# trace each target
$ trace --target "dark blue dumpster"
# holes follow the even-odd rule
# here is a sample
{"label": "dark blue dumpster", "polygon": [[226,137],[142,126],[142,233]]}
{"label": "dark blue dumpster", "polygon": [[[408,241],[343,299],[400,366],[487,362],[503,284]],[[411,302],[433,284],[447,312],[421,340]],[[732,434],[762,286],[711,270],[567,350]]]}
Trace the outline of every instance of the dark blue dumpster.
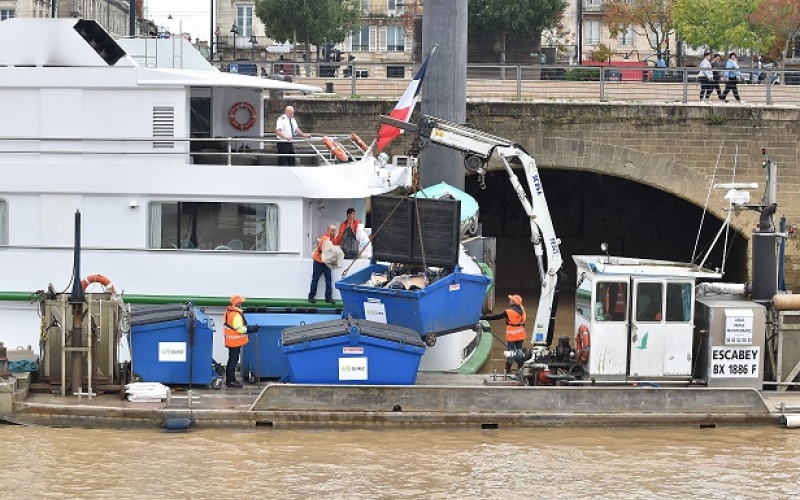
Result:
{"label": "dark blue dumpster", "polygon": [[268,307],[245,307],[244,311],[245,319],[249,325],[259,325],[259,331],[255,334],[251,334],[249,341],[242,349],[242,362],[241,369],[243,376],[248,382],[253,383],[259,378],[284,379],[290,373],[288,360],[282,349],[282,331],[288,327],[309,324],[338,319],[342,318],[341,309],[331,308],[304,308],[292,307],[288,308]]}
{"label": "dark blue dumpster", "polygon": [[342,320],[335,320],[287,328],[282,332],[283,351],[286,355],[290,366],[290,381],[295,383],[369,385],[414,385],[421,357],[426,347],[416,332],[406,328],[369,321],[359,320],[349,317]]}
{"label": "dark blue dumpster", "polygon": [[167,384],[188,384],[209,385],[212,381],[213,324],[206,314],[191,305],[176,304],[153,306],[134,306],[130,313],[131,360],[134,380]]}
{"label": "dark blue dumpster", "polygon": [[[438,335],[474,327],[479,321],[486,290],[491,280],[487,276],[463,273],[457,268],[452,272],[425,285],[423,277],[418,277],[424,287],[420,288],[414,285],[402,288],[380,287],[368,284],[374,273],[378,275],[388,272],[388,265],[374,264],[338,281],[335,285],[340,291],[344,307],[344,315],[351,314],[354,318],[380,321],[413,329],[421,336],[426,337],[432,333]],[[411,277],[406,282],[413,283],[415,278]]]}

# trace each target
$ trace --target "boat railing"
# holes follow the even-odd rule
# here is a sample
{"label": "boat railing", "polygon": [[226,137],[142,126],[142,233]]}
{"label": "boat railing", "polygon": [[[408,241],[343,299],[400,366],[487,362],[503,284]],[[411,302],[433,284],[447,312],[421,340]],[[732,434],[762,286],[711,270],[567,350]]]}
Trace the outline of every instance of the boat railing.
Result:
{"label": "boat railing", "polygon": [[[260,137],[237,137],[191,138],[169,137],[116,138],[20,137],[0,138],[0,163],[18,161],[20,156],[38,156],[42,162],[45,158],[81,156],[84,160],[95,157],[99,161],[107,161],[108,155],[113,155],[117,161],[138,161],[145,156],[149,162],[156,156],[167,161],[173,160],[178,163],[225,165],[254,165],[275,166],[286,164],[281,158],[289,156],[296,158],[295,164],[301,166],[321,166],[360,160],[364,153],[349,135],[313,135],[309,138],[293,141],[295,153],[286,155],[278,153],[277,143],[280,141],[271,134]],[[339,144],[346,155],[347,161],[340,160],[325,144],[323,137],[327,137]]]}

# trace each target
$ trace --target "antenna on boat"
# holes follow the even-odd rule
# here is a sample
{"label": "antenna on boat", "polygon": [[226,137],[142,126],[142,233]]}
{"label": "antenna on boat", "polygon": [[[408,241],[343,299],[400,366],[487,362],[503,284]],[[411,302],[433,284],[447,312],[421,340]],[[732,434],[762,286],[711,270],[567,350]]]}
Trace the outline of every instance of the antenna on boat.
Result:
{"label": "antenna on boat", "polygon": [[73,303],[84,302],[85,297],[81,282],[80,258],[81,240],[81,215],[79,210],[76,210],[75,215],[75,222],[74,229],[75,233],[74,238],[74,250],[73,254],[74,260],[73,267],[72,288],[70,298],[70,302]]}

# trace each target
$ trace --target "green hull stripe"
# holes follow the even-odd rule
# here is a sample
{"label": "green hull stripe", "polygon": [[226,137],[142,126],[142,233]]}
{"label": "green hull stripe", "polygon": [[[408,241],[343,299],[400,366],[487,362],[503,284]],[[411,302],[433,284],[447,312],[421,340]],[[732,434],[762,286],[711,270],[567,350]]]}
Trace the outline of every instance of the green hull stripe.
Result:
{"label": "green hull stripe", "polygon": [[491,334],[491,326],[488,321],[482,320],[483,332],[480,342],[469,360],[456,371],[462,374],[472,374],[477,373],[484,364],[488,361],[491,351],[493,338]]}
{"label": "green hull stripe", "polygon": [[[191,302],[198,306],[220,306],[224,307],[230,304],[230,297],[189,296],[181,295],[134,295],[124,294],[123,299],[124,303],[147,304],[167,304]],[[251,307],[342,307],[342,302],[338,301],[334,304],[328,304],[323,301],[318,301],[317,304],[312,304],[304,299],[276,298],[247,298],[245,305]],[[31,292],[0,292],[0,301],[19,301],[30,302],[35,298]]]}

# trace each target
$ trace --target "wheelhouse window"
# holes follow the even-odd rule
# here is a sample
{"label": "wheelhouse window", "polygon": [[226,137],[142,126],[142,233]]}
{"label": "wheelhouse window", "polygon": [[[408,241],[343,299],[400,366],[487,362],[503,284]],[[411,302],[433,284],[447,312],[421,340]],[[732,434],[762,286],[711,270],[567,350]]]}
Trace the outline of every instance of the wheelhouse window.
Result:
{"label": "wheelhouse window", "polygon": [[646,282],[638,284],[637,289],[636,312],[636,320],[642,322],[659,322],[662,320],[663,288],[663,284],[659,282]]}
{"label": "wheelhouse window", "polygon": [[627,316],[627,302],[628,282],[602,282],[597,284],[597,290],[595,308],[595,319],[598,321],[625,321]]}
{"label": "wheelhouse window", "polygon": [[677,322],[684,323],[689,322],[692,318],[692,293],[693,287],[692,283],[668,283],[666,297],[666,322]]}
{"label": "wheelhouse window", "polygon": [[149,213],[150,220],[149,247],[160,249],[235,250],[244,251],[277,251],[279,247],[279,213],[277,204],[197,202],[159,202],[150,204]]}
{"label": "wheelhouse window", "polygon": [[587,321],[591,319],[592,280],[583,279],[579,284],[576,293],[576,313],[587,320]]}
{"label": "wheelhouse window", "polygon": [[5,200],[0,199],[0,245],[8,245],[8,224],[7,209],[7,205]]}

